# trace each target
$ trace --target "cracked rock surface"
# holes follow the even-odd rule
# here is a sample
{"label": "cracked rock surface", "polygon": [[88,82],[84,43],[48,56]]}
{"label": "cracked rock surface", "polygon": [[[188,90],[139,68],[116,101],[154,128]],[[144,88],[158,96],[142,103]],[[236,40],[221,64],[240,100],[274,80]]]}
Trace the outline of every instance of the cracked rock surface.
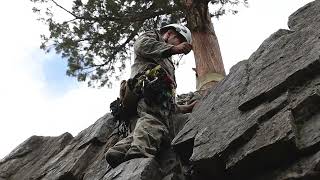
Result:
{"label": "cracked rock surface", "polygon": [[[249,58],[233,66],[228,75],[204,97],[191,114],[178,114],[174,116],[174,122],[176,135],[172,143],[172,148],[163,149],[157,158],[134,159],[123,163],[113,169],[108,165],[104,158],[105,151],[121,139],[116,132],[116,122],[111,115],[107,114],[99,119],[92,125],[74,137],[70,133],[65,133],[57,137],[48,137],[32,136],[21,144],[0,162],[0,180],[126,180],[142,180],[147,179],[158,180],[194,180],[213,179],[236,180],[240,179],[257,180],[320,180],[320,0],[316,0],[304,6],[291,15],[288,22],[289,30],[280,29],[264,41],[261,45]],[[192,98],[192,94],[181,96],[186,101]]]}

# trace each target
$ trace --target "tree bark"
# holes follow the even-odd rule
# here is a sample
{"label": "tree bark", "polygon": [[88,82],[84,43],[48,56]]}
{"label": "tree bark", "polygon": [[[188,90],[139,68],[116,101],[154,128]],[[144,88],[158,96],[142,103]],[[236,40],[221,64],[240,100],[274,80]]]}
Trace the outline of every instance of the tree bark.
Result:
{"label": "tree bark", "polygon": [[197,90],[204,91],[213,86],[225,76],[225,71],[222,59],[219,45],[218,40],[215,33],[211,19],[208,9],[208,0],[183,0],[186,6],[186,15],[188,26],[192,33],[192,41],[193,49],[196,65]]}

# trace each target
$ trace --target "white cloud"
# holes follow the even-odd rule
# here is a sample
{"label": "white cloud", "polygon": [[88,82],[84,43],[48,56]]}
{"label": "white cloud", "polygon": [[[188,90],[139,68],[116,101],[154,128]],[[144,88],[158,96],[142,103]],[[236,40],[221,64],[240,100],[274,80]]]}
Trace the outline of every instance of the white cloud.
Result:
{"label": "white cloud", "polygon": [[287,25],[288,17],[299,8],[313,0],[253,0],[249,2],[249,8],[241,8],[238,14],[234,16],[233,15],[223,16],[218,20],[214,19],[214,25],[216,33],[217,34],[226,70],[227,71],[237,62],[248,58],[259,46],[266,38],[279,29],[288,29]]}
{"label": "white cloud", "polygon": [[[0,93],[0,107],[1,111],[0,116],[1,121],[0,132],[0,158],[6,155],[15,147],[24,140],[33,135],[53,136],[61,134],[68,131],[74,135],[94,122],[107,111],[109,111],[109,104],[117,95],[115,92],[117,88],[111,89],[95,89],[89,88],[84,84],[79,83],[79,86],[66,92],[61,96],[55,97],[50,96],[47,92],[47,86],[43,70],[43,63],[51,59],[48,54],[46,55],[38,50],[40,43],[39,35],[45,31],[44,27],[37,21],[31,10],[32,6],[29,1],[20,2],[8,1],[6,6],[0,6],[0,12],[1,22],[6,25],[0,29],[1,68],[0,73],[0,80],[1,84]],[[20,13],[14,14],[9,7],[15,7],[15,11]],[[10,18],[4,18],[10,16]]]}

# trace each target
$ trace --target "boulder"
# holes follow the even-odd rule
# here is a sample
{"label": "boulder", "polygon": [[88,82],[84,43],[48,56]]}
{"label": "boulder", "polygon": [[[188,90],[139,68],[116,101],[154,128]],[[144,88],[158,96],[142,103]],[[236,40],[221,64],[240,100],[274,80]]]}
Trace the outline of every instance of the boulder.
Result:
{"label": "boulder", "polygon": [[270,36],[262,44],[250,57],[234,66],[227,77],[211,90],[194,112],[190,116],[182,130],[177,135],[172,143],[179,153],[184,149],[189,149],[189,153],[185,153],[184,160],[188,158],[197,174],[194,179],[207,179],[216,177],[233,178],[238,177],[247,178],[254,177],[264,171],[271,171],[277,167],[287,166],[303,157],[319,151],[320,123],[319,85],[320,79],[320,1],[318,0],[305,5],[289,17],[289,30],[281,29]]}

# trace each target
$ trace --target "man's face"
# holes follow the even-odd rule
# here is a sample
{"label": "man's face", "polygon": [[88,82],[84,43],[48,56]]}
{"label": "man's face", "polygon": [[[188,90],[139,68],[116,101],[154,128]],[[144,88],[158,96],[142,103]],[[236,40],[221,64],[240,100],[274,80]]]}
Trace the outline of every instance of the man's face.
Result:
{"label": "man's face", "polygon": [[168,37],[167,42],[168,44],[177,45],[182,44],[180,43],[184,42],[184,40],[181,36],[181,35],[176,32],[172,30],[173,31],[168,31]]}

